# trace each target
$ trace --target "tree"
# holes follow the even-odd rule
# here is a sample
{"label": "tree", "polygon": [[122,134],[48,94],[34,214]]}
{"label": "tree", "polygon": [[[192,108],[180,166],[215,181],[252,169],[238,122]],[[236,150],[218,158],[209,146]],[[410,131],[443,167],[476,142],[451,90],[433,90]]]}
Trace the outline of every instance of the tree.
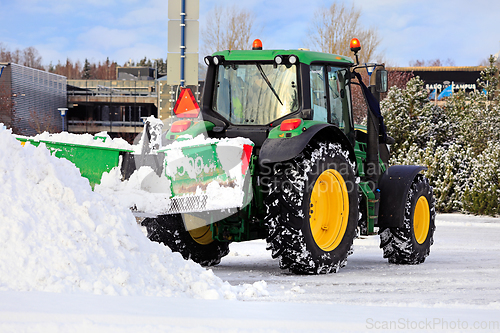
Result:
{"label": "tree", "polygon": [[44,70],[42,63],[42,58],[39,53],[37,49],[31,46],[26,48],[23,50],[17,49],[11,52],[0,42],[0,61],[5,62],[9,62],[37,69]]}
{"label": "tree", "polygon": [[360,40],[362,49],[359,55],[360,62],[363,63],[371,61],[380,56],[375,54],[377,48],[381,41],[375,28],[366,28],[361,25],[360,19],[361,11],[353,6],[349,9],[343,4],[334,3],[329,7],[325,7],[319,8],[316,12],[308,30],[310,38],[311,44],[310,48],[320,51],[335,54],[351,56],[350,45],[350,39],[357,38]]}
{"label": "tree", "polygon": [[90,73],[91,69],[90,62],[89,64],[87,57],[85,60],[82,76],[82,79],[86,79],[86,80],[90,79],[91,75]]}
{"label": "tree", "polygon": [[425,174],[433,187],[436,200],[436,210],[446,212],[463,210],[476,214],[500,214],[500,110],[498,69],[494,63],[494,59],[490,57],[490,66],[484,69],[478,82],[479,90],[468,94],[464,91],[455,92],[443,108],[436,106],[427,99],[427,93],[421,80],[417,77],[410,80],[404,89],[395,86],[391,88],[381,104],[382,110],[389,134],[397,141],[391,148],[392,155],[391,164],[411,164],[428,166]]}
{"label": "tree", "polygon": [[23,53],[23,60],[22,65],[24,66],[42,70],[44,70],[44,68],[42,64],[42,58],[39,54],[38,50],[33,47],[28,47],[23,50],[22,55]]}
{"label": "tree", "polygon": [[443,61],[441,59],[437,58],[433,60],[420,60],[410,61],[409,65],[411,66],[409,67],[434,67],[451,66],[455,66],[455,61],[449,58]]}
{"label": "tree", "polygon": [[242,50],[251,48],[250,39],[254,32],[254,27],[255,15],[250,11],[243,9],[239,9],[234,4],[233,6],[224,8],[217,6],[207,14],[208,18],[205,26],[201,31],[202,43],[203,41],[202,51],[206,54],[211,54],[217,51],[226,50]]}
{"label": "tree", "polygon": [[474,161],[470,187],[465,191],[464,200],[465,209],[470,212],[476,214],[490,215],[494,216],[500,213],[500,142],[489,141],[486,148],[478,158]]}
{"label": "tree", "polygon": [[148,67],[153,67],[153,65],[152,61],[145,56],[144,58],[140,60],[137,64],[137,66]]}

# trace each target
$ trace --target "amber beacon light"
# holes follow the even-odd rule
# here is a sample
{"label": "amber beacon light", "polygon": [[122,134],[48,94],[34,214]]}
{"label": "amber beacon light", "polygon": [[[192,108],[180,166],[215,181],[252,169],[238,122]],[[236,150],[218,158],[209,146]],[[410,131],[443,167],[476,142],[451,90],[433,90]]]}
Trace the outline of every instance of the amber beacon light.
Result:
{"label": "amber beacon light", "polygon": [[352,38],[350,42],[350,47],[351,51],[357,53],[361,48],[361,46],[359,40],[356,38]]}
{"label": "amber beacon light", "polygon": [[262,43],[260,39],[256,39],[253,41],[252,50],[262,50]]}
{"label": "amber beacon light", "polygon": [[353,53],[354,51],[354,54],[356,58],[356,64],[359,64],[358,53],[360,51],[361,47],[359,40],[356,38],[352,38],[350,42],[350,48]]}

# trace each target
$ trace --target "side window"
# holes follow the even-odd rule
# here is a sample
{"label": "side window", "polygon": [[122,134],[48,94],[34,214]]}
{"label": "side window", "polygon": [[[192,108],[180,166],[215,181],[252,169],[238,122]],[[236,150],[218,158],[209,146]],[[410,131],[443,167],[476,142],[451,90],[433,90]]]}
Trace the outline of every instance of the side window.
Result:
{"label": "side window", "polygon": [[328,66],[327,69],[328,79],[329,101],[331,116],[331,123],[334,124],[344,131],[346,134],[351,131],[350,109],[351,107],[349,98],[350,94],[348,80],[348,74],[346,69],[337,68]]}
{"label": "side window", "polygon": [[343,113],[341,91],[339,79],[337,71],[334,71],[330,69],[328,73],[329,93],[330,102],[331,118],[331,123],[336,125],[341,128],[344,128]]}
{"label": "side window", "polygon": [[324,67],[322,66],[314,65],[310,67],[311,104],[313,111],[313,120],[328,122],[327,99],[325,90],[324,71]]}

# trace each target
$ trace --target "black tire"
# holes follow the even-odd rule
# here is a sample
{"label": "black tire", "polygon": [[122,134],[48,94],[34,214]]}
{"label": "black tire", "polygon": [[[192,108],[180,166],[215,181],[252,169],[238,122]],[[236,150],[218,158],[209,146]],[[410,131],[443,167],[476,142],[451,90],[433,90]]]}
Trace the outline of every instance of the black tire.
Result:
{"label": "black tire", "polygon": [[433,237],[435,229],[435,200],[428,179],[421,175],[417,175],[408,192],[405,207],[405,212],[403,224],[402,228],[382,228],[379,230],[380,238],[380,246],[383,250],[383,255],[390,263],[399,264],[418,264],[423,263],[430,252],[430,248],[433,243]]}
{"label": "black tire", "polygon": [[150,240],[165,244],[174,252],[179,252],[185,260],[190,259],[203,266],[211,266],[219,264],[222,258],[229,253],[229,243],[216,241],[212,239],[212,234],[209,226],[187,231],[184,225],[181,214],[163,215],[156,218],[146,218],[141,224],[147,228],[147,233]]}
{"label": "black tire", "polygon": [[[296,157],[292,160],[274,165],[270,176],[269,193],[264,202],[267,209],[266,223],[269,230],[267,242],[273,258],[279,258],[280,267],[299,274],[317,274],[335,272],[346,264],[346,257],[352,253],[352,246],[356,233],[358,218],[358,188],[354,171],[355,165],[350,161],[347,151],[339,144],[320,142],[312,142]],[[329,191],[318,190],[314,193],[315,185],[322,184],[333,190]],[[325,176],[333,178],[333,182],[323,180]],[[336,192],[332,188],[338,185],[340,190]],[[322,198],[318,193],[327,193]],[[343,181],[345,188],[340,187]],[[330,235],[328,230],[332,230]]]}

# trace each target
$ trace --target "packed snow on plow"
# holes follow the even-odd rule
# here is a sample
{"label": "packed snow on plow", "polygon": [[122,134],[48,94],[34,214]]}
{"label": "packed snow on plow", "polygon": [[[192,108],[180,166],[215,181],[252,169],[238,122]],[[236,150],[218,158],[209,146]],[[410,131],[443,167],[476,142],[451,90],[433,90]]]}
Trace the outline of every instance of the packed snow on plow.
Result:
{"label": "packed snow on plow", "polygon": [[189,213],[238,208],[243,206],[250,201],[251,195],[245,187],[245,177],[248,173],[248,166],[253,144],[250,140],[242,138],[224,139],[207,139],[200,135],[193,139],[175,142],[158,152],[165,152],[165,175],[171,180],[172,202],[167,213]]}

